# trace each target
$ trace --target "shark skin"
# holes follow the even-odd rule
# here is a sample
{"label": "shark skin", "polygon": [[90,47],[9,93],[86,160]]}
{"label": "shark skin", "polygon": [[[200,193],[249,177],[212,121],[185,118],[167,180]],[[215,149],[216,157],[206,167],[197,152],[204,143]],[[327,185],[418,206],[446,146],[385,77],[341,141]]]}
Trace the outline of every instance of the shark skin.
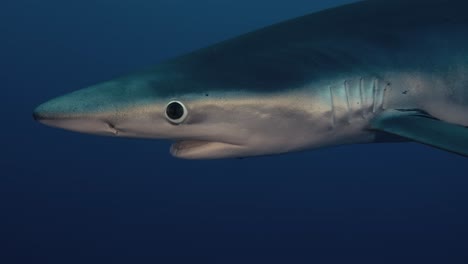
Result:
{"label": "shark skin", "polygon": [[131,74],[55,98],[37,107],[33,114],[35,119],[47,125],[79,132],[109,136],[163,139],[174,141],[170,151],[173,156],[189,159],[229,158],[277,154],[347,144],[402,141],[415,141],[468,157],[468,39],[468,2],[459,0],[374,0],[359,2],[318,12],[264,28],[164,62],[151,69]]}

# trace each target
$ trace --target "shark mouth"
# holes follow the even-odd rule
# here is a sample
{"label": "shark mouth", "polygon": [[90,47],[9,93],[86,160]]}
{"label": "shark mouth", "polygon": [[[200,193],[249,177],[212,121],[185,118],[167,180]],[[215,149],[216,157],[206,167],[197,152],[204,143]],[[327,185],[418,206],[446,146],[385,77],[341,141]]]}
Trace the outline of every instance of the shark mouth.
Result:
{"label": "shark mouth", "polygon": [[213,159],[239,156],[244,148],[240,145],[233,144],[221,142],[204,141],[196,140],[180,140],[182,141],[177,141],[171,145],[170,152],[173,156],[180,158],[189,159]]}

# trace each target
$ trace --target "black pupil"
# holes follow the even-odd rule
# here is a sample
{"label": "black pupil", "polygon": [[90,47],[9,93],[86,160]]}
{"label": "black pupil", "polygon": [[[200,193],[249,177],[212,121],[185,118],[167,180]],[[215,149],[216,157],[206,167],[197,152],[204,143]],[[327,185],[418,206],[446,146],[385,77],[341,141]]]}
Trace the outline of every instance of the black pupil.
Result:
{"label": "black pupil", "polygon": [[184,110],[183,106],[180,103],[174,102],[168,105],[166,109],[166,113],[169,118],[175,120],[180,119],[184,114]]}

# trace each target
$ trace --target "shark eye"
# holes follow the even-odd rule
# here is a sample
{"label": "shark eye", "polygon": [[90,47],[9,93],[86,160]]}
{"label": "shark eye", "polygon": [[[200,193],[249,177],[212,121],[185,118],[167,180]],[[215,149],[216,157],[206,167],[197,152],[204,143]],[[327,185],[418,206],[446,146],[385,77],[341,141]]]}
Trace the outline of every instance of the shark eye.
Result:
{"label": "shark eye", "polygon": [[171,123],[176,124],[180,124],[185,121],[186,118],[188,113],[187,109],[184,104],[178,101],[170,101],[166,106],[166,112],[165,110],[166,117]]}

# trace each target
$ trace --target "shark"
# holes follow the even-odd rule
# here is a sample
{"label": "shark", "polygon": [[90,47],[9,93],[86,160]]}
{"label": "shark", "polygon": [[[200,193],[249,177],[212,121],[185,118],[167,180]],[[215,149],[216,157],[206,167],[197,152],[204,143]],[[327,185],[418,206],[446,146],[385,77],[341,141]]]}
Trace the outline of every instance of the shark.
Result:
{"label": "shark", "polygon": [[57,97],[38,106],[33,112],[34,119],[46,125],[78,132],[108,136],[171,140],[170,152],[175,157],[189,159],[237,158],[279,154],[349,144],[361,144],[391,142],[416,142],[468,157],[468,15],[468,2],[461,0],[371,0],[357,2],[321,11],[262,28],[180,56],[166,60],[153,67],[103,82]]}

